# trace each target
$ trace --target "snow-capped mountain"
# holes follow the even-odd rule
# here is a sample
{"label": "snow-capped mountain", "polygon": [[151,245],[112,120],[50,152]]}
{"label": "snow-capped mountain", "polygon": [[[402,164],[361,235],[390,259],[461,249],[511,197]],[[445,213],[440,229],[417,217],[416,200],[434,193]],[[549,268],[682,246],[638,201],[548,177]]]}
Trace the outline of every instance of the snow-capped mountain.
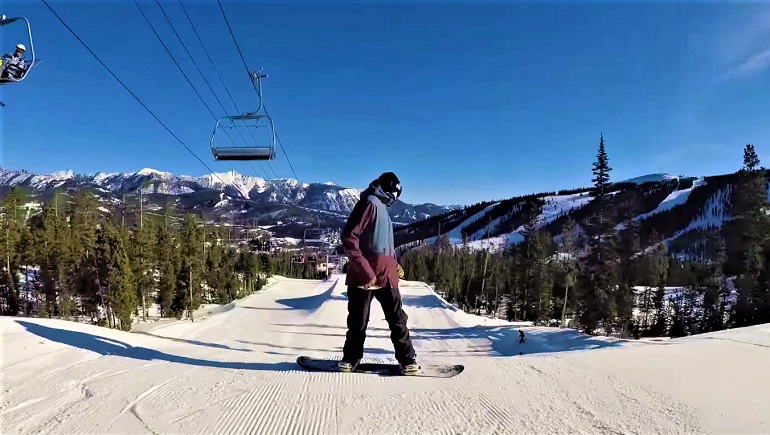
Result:
{"label": "snow-capped mountain", "polygon": [[[307,183],[290,178],[270,180],[241,174],[237,172],[214,173],[198,177],[179,175],[147,168],[134,172],[99,172],[95,174],[78,174],[71,171],[60,171],[49,174],[35,174],[22,170],[12,170],[0,168],[0,192],[14,186],[25,188],[33,197],[38,196],[44,199],[52,196],[56,189],[69,194],[80,188],[89,188],[106,203],[138,201],[135,197],[141,192],[148,210],[161,210],[171,197],[177,211],[193,211],[203,214],[213,220],[222,219],[240,221],[259,219],[260,224],[284,225],[290,222],[296,224],[301,222],[340,227],[351,211],[364,189],[342,187],[333,182]],[[394,221],[400,224],[411,223],[452,209],[451,207],[428,204],[409,204],[398,201],[391,210]]]}

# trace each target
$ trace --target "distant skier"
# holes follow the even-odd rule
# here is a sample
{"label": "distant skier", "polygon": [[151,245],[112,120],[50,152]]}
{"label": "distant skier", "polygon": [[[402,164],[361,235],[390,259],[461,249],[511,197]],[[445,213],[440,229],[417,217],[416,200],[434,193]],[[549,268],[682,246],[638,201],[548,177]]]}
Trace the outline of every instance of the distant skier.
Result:
{"label": "distant skier", "polygon": [[354,371],[363,356],[364,345],[372,298],[376,298],[381,306],[390,330],[396,358],[405,374],[418,371],[420,367],[416,360],[416,355],[407,325],[407,315],[403,309],[399,286],[399,266],[395,254],[392,222],[387,210],[402,193],[401,183],[394,173],[386,172],[373,181],[361,194],[343,230],[342,236],[343,246],[349,259],[346,282],[348,303],[347,330],[342,359],[339,364],[340,371]]}
{"label": "distant skier", "polygon": [[526,339],[525,338],[525,334],[523,330],[519,330],[519,344],[524,344]]}

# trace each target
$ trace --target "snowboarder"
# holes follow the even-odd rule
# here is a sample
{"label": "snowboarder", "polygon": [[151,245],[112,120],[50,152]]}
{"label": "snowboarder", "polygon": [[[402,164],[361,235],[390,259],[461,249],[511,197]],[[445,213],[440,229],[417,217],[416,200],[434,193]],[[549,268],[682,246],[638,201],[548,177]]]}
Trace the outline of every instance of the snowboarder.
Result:
{"label": "snowboarder", "polygon": [[393,172],[386,172],[373,181],[361,194],[343,230],[342,237],[343,245],[349,260],[346,280],[348,301],[347,334],[339,367],[342,372],[354,371],[363,356],[367,328],[372,298],[376,298],[381,306],[390,330],[396,358],[405,374],[413,373],[420,369],[407,325],[407,315],[403,309],[399,286],[400,266],[396,260],[392,224],[388,209],[402,193],[400,181]]}
{"label": "snowboarder", "polygon": [[521,344],[525,343],[525,333],[521,330],[519,330],[519,335],[520,339],[519,340],[519,344]]}

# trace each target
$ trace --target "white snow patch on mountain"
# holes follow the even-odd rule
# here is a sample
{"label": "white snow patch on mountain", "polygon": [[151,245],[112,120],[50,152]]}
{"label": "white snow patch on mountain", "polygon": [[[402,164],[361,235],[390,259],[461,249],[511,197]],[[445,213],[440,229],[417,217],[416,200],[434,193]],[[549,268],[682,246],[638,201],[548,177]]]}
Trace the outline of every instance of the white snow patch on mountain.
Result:
{"label": "white snow patch on mountain", "polygon": [[707,184],[703,176],[693,182],[693,185],[689,188],[675,191],[668,195],[654,210],[634,217],[633,220],[637,221],[639,220],[643,220],[653,215],[670,209],[677,206],[684,204],[693,190],[699,187],[704,186]]}
{"label": "white snow patch on mountain", "polygon": [[[480,211],[472,215],[456,227],[445,233],[441,234],[442,238],[445,234],[450,242],[455,245],[462,245],[462,230],[474,222],[481,218],[494,207],[499,203],[496,202],[486,207]],[[426,243],[431,244],[435,243],[437,239],[436,235],[425,240]]]}
{"label": "white snow patch on mountain", "polygon": [[641,184],[649,182],[665,182],[676,179],[681,177],[670,174],[664,173],[657,173],[655,174],[651,174],[640,176],[618,182],[621,183],[632,183]]}
{"label": "white snow patch on mountain", "polygon": [[682,234],[695,229],[709,229],[720,228],[724,222],[730,219],[730,212],[729,208],[731,203],[730,199],[732,194],[733,186],[728,183],[727,187],[720,189],[711,196],[706,202],[698,215],[689,223],[687,227],[675,233],[672,239],[677,237]]}
{"label": "white snow patch on mountain", "polygon": [[139,171],[136,172],[136,174],[141,175],[152,175],[159,176],[163,178],[170,178],[174,176],[170,172],[166,172],[157,170],[150,168],[144,168]]}
{"label": "white snow patch on mountain", "polygon": [[248,199],[251,191],[262,189],[263,192],[267,185],[265,180],[261,178],[248,176],[240,174],[234,171],[225,173],[215,173],[199,178],[202,185],[212,188],[218,188],[222,189],[229,186],[235,189],[244,198]]}
{"label": "white snow patch on mountain", "polygon": [[[587,192],[565,195],[555,195],[547,196],[543,198],[545,202],[541,212],[538,216],[536,225],[538,229],[549,224],[561,216],[585,206],[591,202],[594,198]],[[511,245],[515,245],[524,241],[524,226],[520,225],[515,231],[493,237],[488,241],[485,239],[480,239],[470,242],[469,245],[472,249],[486,249],[488,245],[492,251],[497,251]]]}
{"label": "white snow patch on mountain", "polygon": [[107,182],[107,180],[115,178],[120,176],[122,174],[114,172],[107,173],[103,172],[99,172],[93,175],[93,181],[98,184],[102,184]]}

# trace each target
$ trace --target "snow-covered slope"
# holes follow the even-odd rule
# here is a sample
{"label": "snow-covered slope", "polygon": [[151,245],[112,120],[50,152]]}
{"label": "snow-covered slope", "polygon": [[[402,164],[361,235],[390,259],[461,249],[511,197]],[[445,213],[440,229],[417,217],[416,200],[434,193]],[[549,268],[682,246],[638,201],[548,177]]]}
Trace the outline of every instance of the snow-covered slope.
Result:
{"label": "snow-covered slope", "polygon": [[[463,363],[467,370],[451,379],[394,377],[302,371],[294,362],[298,355],[339,357],[345,337],[346,297],[342,275],[329,282],[284,280],[206,319],[194,323],[174,321],[142,326],[143,333],[128,333],[59,320],[0,317],[2,340],[2,402],[0,408],[4,433],[24,434],[41,433],[201,433],[413,434],[418,433],[760,433],[770,428],[770,404],[763,395],[770,390],[770,377],[762,376],[770,364],[770,327],[765,325],[660,342],[650,341],[629,342],[581,335],[574,331],[506,324],[484,325],[485,319],[457,311],[421,282],[402,282],[403,300],[420,361]],[[380,306],[374,302],[366,345],[366,358],[375,360],[392,359],[392,346]],[[518,345],[518,328],[526,330],[527,342]]]}
{"label": "snow-covered slope", "polygon": [[676,190],[671,193],[653,210],[647,213],[641,214],[634,217],[633,220],[639,220],[644,219],[650,216],[670,209],[677,206],[684,204],[693,190],[706,184],[704,177],[700,177],[694,181],[692,186],[686,189]]}
{"label": "snow-covered slope", "polygon": [[[552,195],[543,197],[544,205],[540,214],[537,219],[537,227],[540,228],[552,222],[559,217],[577,210],[587,205],[593,198],[588,192],[563,195]],[[512,244],[521,243],[524,239],[524,226],[522,225],[512,232],[503,234],[488,239],[481,239],[476,237],[468,245],[473,249],[483,249],[489,246],[491,250],[496,250]],[[497,224],[493,221],[492,228]]]}

